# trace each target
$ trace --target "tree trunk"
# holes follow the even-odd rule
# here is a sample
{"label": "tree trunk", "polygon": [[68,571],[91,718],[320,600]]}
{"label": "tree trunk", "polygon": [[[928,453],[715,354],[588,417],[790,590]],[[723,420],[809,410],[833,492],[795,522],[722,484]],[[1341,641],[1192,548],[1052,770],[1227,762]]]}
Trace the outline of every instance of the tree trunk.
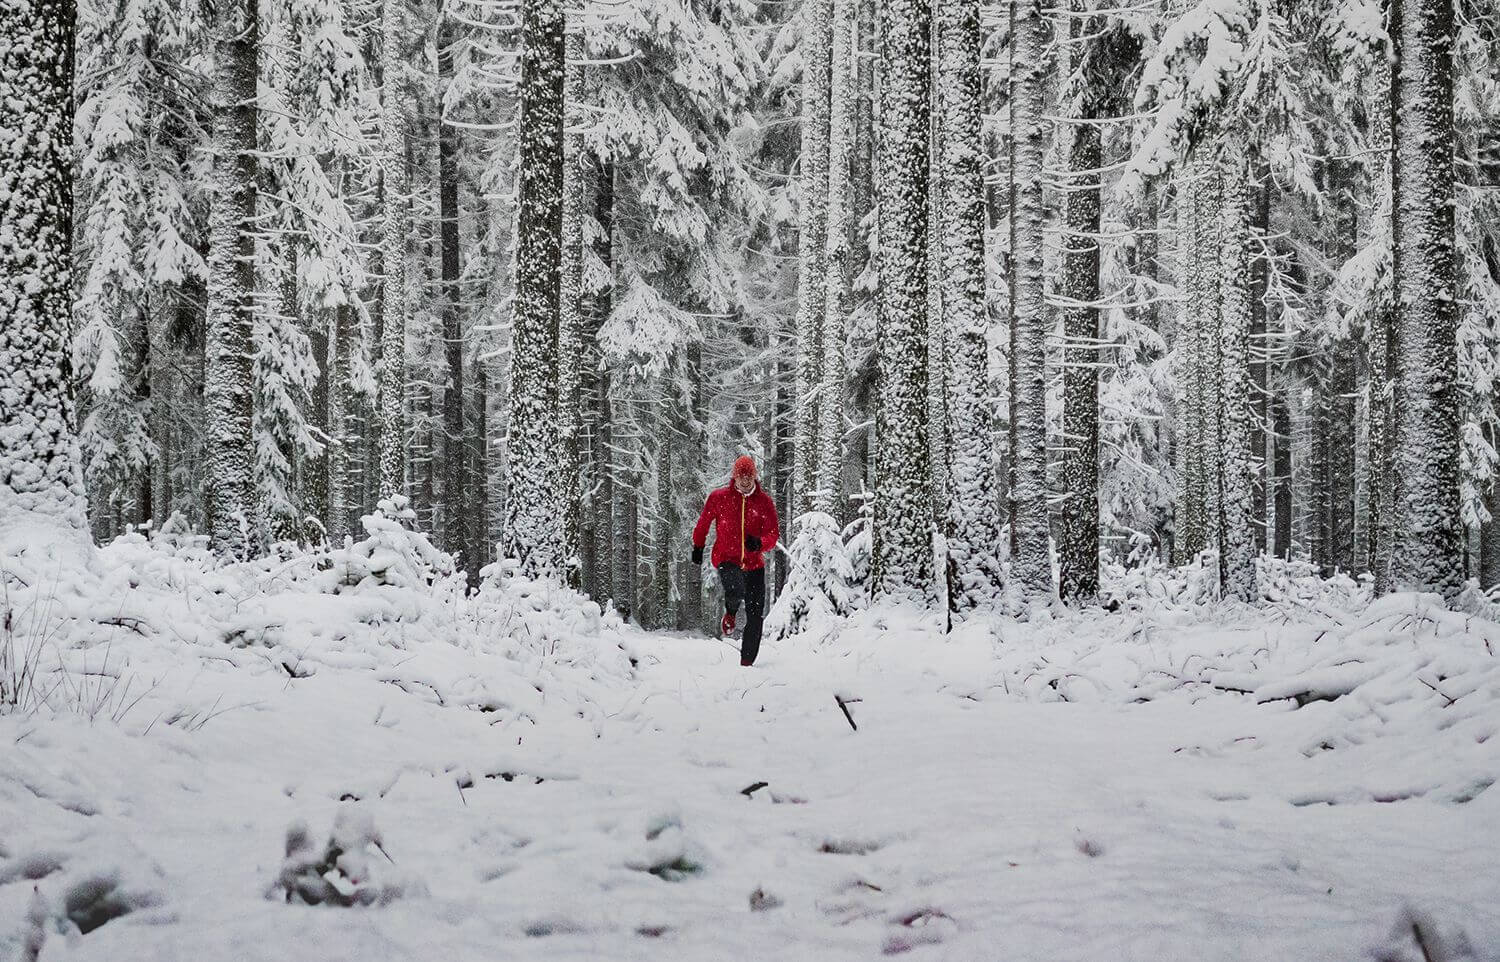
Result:
{"label": "tree trunk", "polygon": [[951,383],[960,388],[949,393],[949,493],[945,523],[949,553],[957,577],[948,592],[951,609],[959,614],[995,606],[1001,601],[1002,575],[999,554],[1002,524],[997,511],[993,459],[995,421],[989,403],[988,361],[981,125],[982,93],[980,71],[982,33],[978,0],[941,0],[938,9],[938,104],[941,130],[939,166],[944,187],[946,215],[940,240],[943,324],[948,336]]}
{"label": "tree trunk", "polygon": [[837,518],[842,514],[843,438],[845,426],[846,320],[850,308],[851,246],[851,165],[853,157],[853,114],[856,74],[852,45],[854,37],[855,0],[834,0],[832,29],[831,78],[826,217],[824,314],[820,339],[817,444],[811,508]]}
{"label": "tree trunk", "polygon": [[1480,544],[1479,585],[1482,590],[1488,591],[1500,584],[1500,491],[1494,485],[1484,495],[1485,507],[1491,519],[1483,523],[1480,530]]}
{"label": "tree trunk", "polygon": [[72,292],[72,75],[75,5],[71,0],[32,0],[30,4],[11,5],[0,19],[0,131],[7,131],[6,160],[0,169],[0,293],[0,447],[0,518],[11,519],[27,513],[46,517],[62,527],[86,532],[87,508],[76,441],[73,434],[74,404],[71,376]]}
{"label": "tree trunk", "polygon": [[[1064,244],[1063,293],[1068,303],[1063,312],[1065,346],[1062,481],[1063,494],[1058,551],[1060,597],[1066,601],[1091,601],[1099,591],[1099,503],[1098,499],[1100,322],[1098,308],[1093,305],[1100,299],[1100,179],[1094,172],[1102,166],[1100,127],[1086,122],[1072,128]],[[1094,111],[1085,111],[1086,120]]]}
{"label": "tree trunk", "polygon": [[1254,245],[1251,272],[1250,337],[1251,375],[1252,503],[1252,515],[1256,528],[1257,552],[1264,552],[1267,548],[1270,519],[1268,512],[1268,476],[1269,472],[1267,440],[1270,410],[1267,375],[1269,344],[1267,337],[1267,297],[1270,271],[1268,244],[1272,185],[1269,166],[1259,162],[1255,169],[1256,180],[1251,193],[1251,233]]}
{"label": "tree trunk", "polygon": [[252,401],[255,231],[257,167],[258,0],[231,0],[220,7],[216,47],[214,127],[208,297],[205,336],[204,404],[205,412],[205,483],[209,534],[215,548],[233,557],[246,558],[255,550],[253,527],[256,514]]}
{"label": "tree trunk", "polygon": [[382,499],[405,493],[405,461],[408,439],[404,431],[406,330],[408,322],[407,285],[407,245],[410,233],[409,186],[407,175],[407,123],[404,111],[403,0],[383,0],[381,24],[381,64],[382,70],[380,166],[383,210],[382,261],[384,275],[381,297],[382,325],[378,374],[379,385],[378,497]]}
{"label": "tree trunk", "polygon": [[484,362],[480,361],[474,365],[472,397],[465,400],[473,406],[466,416],[466,421],[474,426],[465,454],[468,461],[468,486],[470,501],[468,555],[470,585],[477,586],[480,569],[494,560],[495,546],[491,528],[490,448],[489,437],[489,372]]}
{"label": "tree trunk", "polygon": [[1221,452],[1219,467],[1220,568],[1222,589],[1226,595],[1246,602],[1257,598],[1255,521],[1252,492],[1253,459],[1251,406],[1252,400],[1249,333],[1253,284],[1250,263],[1250,211],[1245,162],[1231,155],[1221,162],[1224,166],[1217,269],[1220,283],[1218,375]]}
{"label": "tree trunk", "polygon": [[1050,32],[1039,0],[1018,0],[1013,8],[1011,126],[1014,145],[1012,243],[1013,272],[1011,315],[1011,455],[1012,459],[1011,574],[1021,603],[1052,596],[1047,467],[1046,385],[1047,381],[1046,342],[1051,322],[1045,299],[1044,247],[1047,216],[1044,194],[1044,161],[1050,130],[1043,116],[1050,73],[1046,52]]}
{"label": "tree trunk", "polygon": [[[594,499],[596,540],[595,549],[597,590],[599,598],[612,597],[619,603],[615,582],[611,575],[621,543],[615,540],[616,532],[613,459],[612,449],[614,444],[612,399],[613,383],[609,371],[598,372],[598,423],[597,450],[594,468],[599,478],[598,491]],[[594,217],[599,230],[593,251],[601,262],[611,287],[595,292],[591,298],[589,347],[597,352],[597,335],[612,308],[614,207],[614,163],[602,160],[595,173],[593,197]]]}
{"label": "tree trunk", "polygon": [[[613,597],[616,608],[627,622],[634,612],[634,586],[635,582],[632,513],[634,490],[625,449],[632,439],[619,430],[613,430],[610,448],[610,471],[613,477],[612,494],[612,506],[613,550],[611,554]],[[616,402],[612,411],[618,419],[625,406]],[[620,402],[619,394],[615,391],[614,400]]]}
{"label": "tree trunk", "polygon": [[[446,373],[443,396],[443,463],[441,472],[445,510],[442,520],[442,544],[448,552],[467,554],[466,513],[473,510],[468,495],[471,485],[468,469],[471,460],[466,456],[465,415],[464,331],[460,305],[462,301],[459,219],[459,129],[440,117],[438,135],[438,188],[440,252],[442,289],[441,318],[445,350]],[[456,41],[452,17],[443,16],[439,32],[438,51],[439,87],[444,92],[453,84],[453,45]],[[462,562],[472,575],[477,573],[477,558],[463,557]]]}
{"label": "tree trunk", "polygon": [[171,334],[173,310],[164,297],[158,296],[151,300],[147,334],[149,346],[148,374],[151,403],[151,436],[157,452],[151,468],[151,514],[154,527],[159,530],[172,515],[172,473],[176,443],[172,420],[171,407],[179,392]]}
{"label": "tree trunk", "polygon": [[930,604],[933,594],[932,513],[926,425],[927,405],[927,232],[929,160],[930,9],[927,0],[890,0],[883,6],[883,62],[886,72],[881,79],[880,196],[880,283],[877,336],[879,391],[877,406],[874,595]]}
{"label": "tree trunk", "polygon": [[581,368],[584,359],[582,297],[584,189],[582,111],[584,84],[584,53],[582,32],[573,32],[565,41],[564,123],[561,224],[560,228],[561,264],[557,344],[557,425],[559,458],[556,471],[557,496],[561,510],[562,553],[567,583],[576,589],[582,587],[581,546],[582,508],[580,501],[579,473],[581,466]]}
{"label": "tree trunk", "polygon": [[558,400],[558,327],[561,223],[564,156],[563,94],[565,66],[562,8],[558,0],[522,0],[521,110],[519,124],[519,198],[512,335],[510,408],[507,448],[510,472],[504,540],[505,554],[516,559],[524,576],[545,579],[563,578],[565,561],[561,522],[563,511],[556,477],[559,455],[556,415]]}
{"label": "tree trunk", "polygon": [[816,390],[821,381],[821,330],[826,311],[827,248],[831,55],[831,0],[808,0],[810,15],[806,34],[800,45],[803,52],[801,177],[800,182],[798,308],[796,323],[796,369],[793,502],[787,524],[810,505],[817,478],[817,444],[819,425]]}
{"label": "tree trunk", "polygon": [[1459,479],[1460,392],[1457,355],[1456,267],[1454,251],[1453,0],[1391,0],[1389,32],[1395,55],[1392,77],[1393,146],[1393,275],[1395,292],[1394,525],[1398,547],[1393,556],[1392,582],[1400,588],[1454,594],[1462,587],[1464,576],[1460,538]]}
{"label": "tree trunk", "polygon": [[1274,396],[1271,403],[1272,429],[1274,437],[1274,471],[1272,475],[1274,496],[1275,533],[1273,551],[1280,559],[1291,560],[1293,553],[1293,507],[1291,437],[1291,419],[1286,397]]}

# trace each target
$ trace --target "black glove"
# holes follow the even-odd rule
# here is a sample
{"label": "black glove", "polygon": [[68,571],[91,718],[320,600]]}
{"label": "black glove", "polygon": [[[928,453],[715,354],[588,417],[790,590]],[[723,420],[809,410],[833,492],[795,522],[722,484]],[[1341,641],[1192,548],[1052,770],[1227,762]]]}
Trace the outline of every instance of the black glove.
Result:
{"label": "black glove", "polygon": [[691,557],[693,565],[701,565],[703,560],[704,548],[702,547],[694,546]]}
{"label": "black glove", "polygon": [[750,551],[760,551],[762,546],[761,539],[755,535],[746,535],[744,539],[745,548]]}

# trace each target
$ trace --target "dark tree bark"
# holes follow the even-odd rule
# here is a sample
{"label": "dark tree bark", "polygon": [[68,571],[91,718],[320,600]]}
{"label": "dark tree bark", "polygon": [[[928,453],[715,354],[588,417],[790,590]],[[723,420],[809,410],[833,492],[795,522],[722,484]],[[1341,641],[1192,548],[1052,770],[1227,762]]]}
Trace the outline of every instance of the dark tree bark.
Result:
{"label": "dark tree bark", "polygon": [[1280,558],[1291,560],[1293,547],[1293,508],[1291,434],[1291,419],[1287,403],[1284,397],[1274,396],[1271,402],[1272,432],[1274,436],[1274,470],[1272,476],[1274,494],[1275,533],[1273,551]]}
{"label": "dark tree bark", "polygon": [[[597,372],[597,431],[594,469],[599,480],[594,503],[596,586],[597,598],[618,597],[612,573],[619,544],[615,539],[616,525],[612,519],[616,504],[614,493],[612,410],[612,378],[607,370]],[[613,277],[614,191],[615,169],[612,161],[602,161],[595,172],[593,180],[593,212],[600,231],[593,249],[609,276]],[[612,307],[612,287],[593,294],[590,301],[588,342],[594,358],[598,357],[597,336]]]}
{"label": "dark tree bark", "polygon": [[[444,513],[442,537],[445,551],[467,553],[466,512],[474,510],[468,500],[470,459],[465,456],[465,408],[464,333],[460,306],[462,301],[459,220],[459,129],[440,118],[438,134],[438,171],[440,262],[442,289],[441,317],[446,373],[443,396],[443,454],[442,477]],[[457,41],[451,18],[443,17],[437,46],[440,87],[446,90],[453,80],[453,44]],[[462,559],[472,575],[477,575],[477,558]]]}
{"label": "dark tree bark", "polygon": [[[1099,590],[1099,537],[1098,468],[1099,442],[1099,310],[1092,305],[1099,300],[1100,246],[1100,181],[1095,173],[1070,177],[1065,214],[1063,294],[1069,304],[1062,313],[1065,346],[1062,486],[1066,496],[1060,513],[1059,560],[1059,593],[1063,600],[1090,600]],[[1071,171],[1095,171],[1103,165],[1099,126],[1086,123],[1074,127],[1069,163]]]}

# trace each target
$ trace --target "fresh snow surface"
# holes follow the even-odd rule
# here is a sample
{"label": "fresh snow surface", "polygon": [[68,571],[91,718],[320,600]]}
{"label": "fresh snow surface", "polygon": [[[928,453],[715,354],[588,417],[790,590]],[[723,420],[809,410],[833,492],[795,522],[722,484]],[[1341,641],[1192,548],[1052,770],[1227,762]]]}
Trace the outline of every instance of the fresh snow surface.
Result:
{"label": "fresh snow surface", "polygon": [[853,960],[893,955],[960,960],[1500,959],[1500,789],[1486,790],[1500,775],[1500,625],[1411,594],[1369,603],[1357,589],[1312,584],[1259,607],[1174,603],[1178,590],[1140,583],[1121,611],[985,620],[942,636],[936,620],[896,610],[863,611],[815,646],[800,634],[768,645],[753,670],[721,639],[640,632],[568,594],[518,582],[461,602],[450,578],[387,580],[354,564],[390,569],[377,546],[327,559],[214,568],[200,555],[122,539],[76,570],[57,552],[7,557],[10,645],[33,650],[50,705],[0,716],[0,956],[54,960],[520,959]]}

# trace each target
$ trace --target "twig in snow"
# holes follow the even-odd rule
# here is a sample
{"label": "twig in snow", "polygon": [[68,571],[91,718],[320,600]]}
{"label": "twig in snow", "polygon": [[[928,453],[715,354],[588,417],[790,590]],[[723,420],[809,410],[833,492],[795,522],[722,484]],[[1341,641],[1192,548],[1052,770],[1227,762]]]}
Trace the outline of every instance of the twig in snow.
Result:
{"label": "twig in snow", "polygon": [[748,798],[753,796],[754,792],[764,788],[768,787],[768,783],[764,781],[758,781],[742,789],[740,793]]}
{"label": "twig in snow", "polygon": [[1424,962],[1435,962],[1433,955],[1429,949],[1425,935],[1419,923],[1413,920],[1411,927],[1414,939],[1423,956]]}
{"label": "twig in snow", "polygon": [[1446,701],[1448,706],[1456,705],[1456,699],[1449,696],[1434,685],[1418,676],[1417,680],[1429,688],[1443,697]]}
{"label": "twig in snow", "polygon": [[847,706],[847,702],[841,695],[835,694],[835,699],[843,714],[853,730],[857,732],[858,728]]}

